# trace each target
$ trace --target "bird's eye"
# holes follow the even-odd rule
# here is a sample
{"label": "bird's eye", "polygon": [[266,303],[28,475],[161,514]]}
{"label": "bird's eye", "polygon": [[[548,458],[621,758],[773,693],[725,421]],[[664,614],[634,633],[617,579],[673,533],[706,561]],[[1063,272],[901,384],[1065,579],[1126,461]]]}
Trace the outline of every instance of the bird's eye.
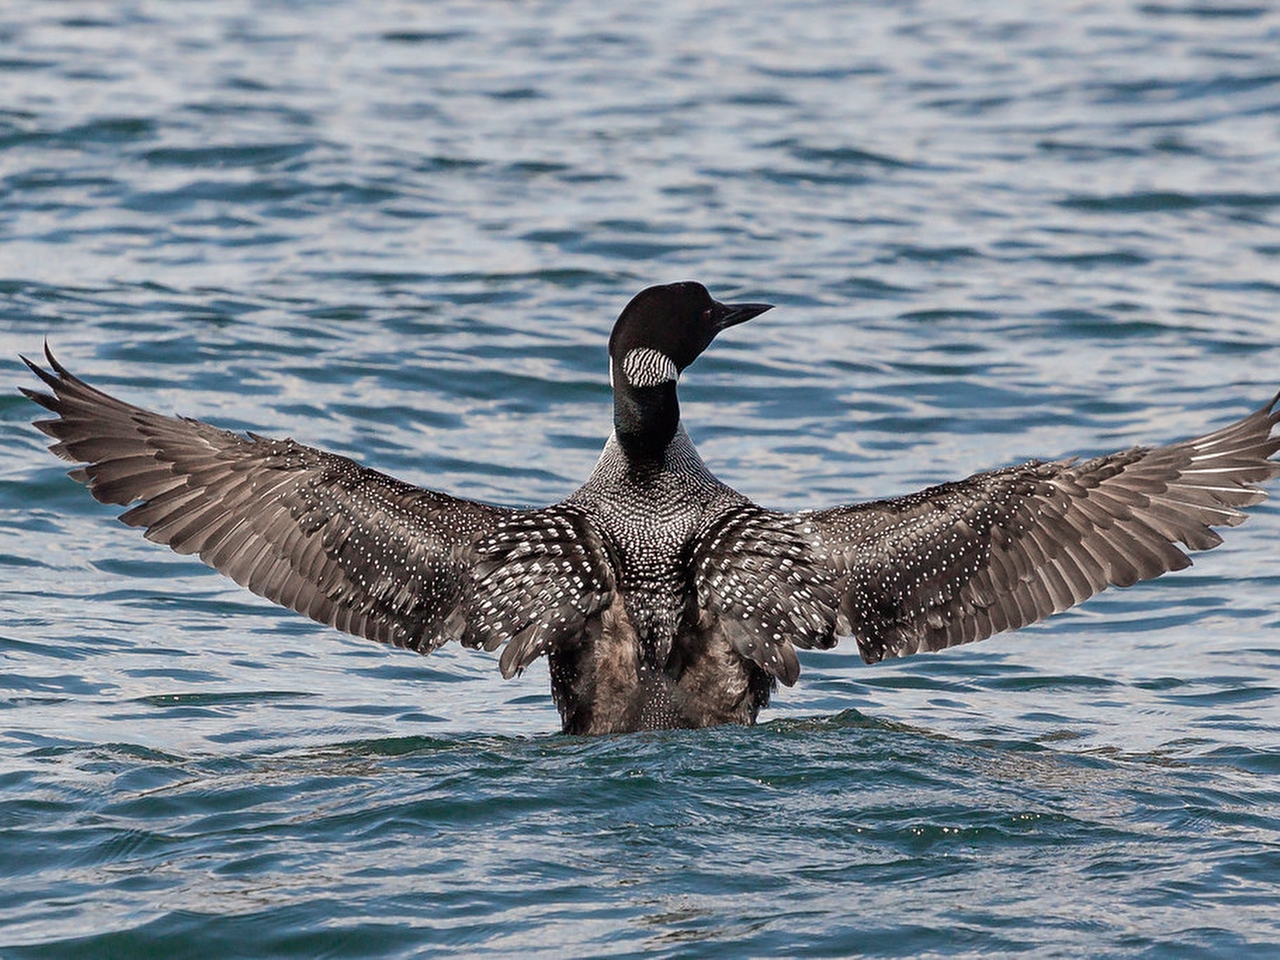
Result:
{"label": "bird's eye", "polygon": [[710,322],[712,315],[712,309],[709,307],[702,312],[701,319],[704,323]]}

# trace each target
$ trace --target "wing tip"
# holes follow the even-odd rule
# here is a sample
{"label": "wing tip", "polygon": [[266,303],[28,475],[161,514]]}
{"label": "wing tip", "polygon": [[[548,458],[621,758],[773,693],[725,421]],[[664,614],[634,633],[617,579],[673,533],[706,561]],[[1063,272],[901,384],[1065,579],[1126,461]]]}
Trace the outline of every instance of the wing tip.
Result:
{"label": "wing tip", "polygon": [[[28,368],[52,393],[45,393],[19,385],[18,390],[28,399],[55,413],[61,414],[64,401],[63,388],[82,384],[58,360],[53,353],[46,336],[43,345],[44,358],[50,369],[46,369],[25,355],[19,353],[19,358]],[[41,426],[42,423],[53,423],[57,421],[38,421],[35,425],[47,434],[52,435],[49,430]]]}

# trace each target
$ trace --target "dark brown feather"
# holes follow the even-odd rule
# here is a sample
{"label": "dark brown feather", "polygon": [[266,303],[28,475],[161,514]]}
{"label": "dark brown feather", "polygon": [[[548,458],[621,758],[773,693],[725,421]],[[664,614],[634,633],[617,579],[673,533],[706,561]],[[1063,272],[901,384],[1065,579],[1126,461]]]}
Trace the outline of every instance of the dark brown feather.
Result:
{"label": "dark brown feather", "polygon": [[840,626],[854,633],[867,662],[965,643],[1036,621],[1078,603],[1109,586],[1127,586],[1191,564],[1178,542],[1191,550],[1211,549],[1222,541],[1210,526],[1235,525],[1245,519],[1241,509],[1259,502],[1267,495],[1255,485],[1280,474],[1280,465],[1271,459],[1279,449],[1277,398],[1250,416],[1206,436],[1157,448],[1136,448],[1084,461],[1033,462],[973,476],[904,497],[801,515],[813,525],[817,546],[841,581]]}
{"label": "dark brown feather", "polygon": [[[45,348],[51,372],[27,363],[52,392],[22,391],[57,417],[35,424],[56,441],[50,448],[62,458],[86,465],[72,472],[100,502],[133,506],[120,517],[127,524],[144,528],[147,538],[200,558],[256,593],[334,627],[376,640],[427,652],[452,638],[473,641],[489,622],[480,612],[472,566],[491,555],[476,546],[505,526],[539,527],[546,515],[497,507],[418,488],[357,465],[353,461],[287,440],[238,435],[192,419],[163,416],[115,399],[71,375]],[[559,582],[552,587],[513,575],[513,565],[483,581],[484,596],[508,609],[519,609],[524,620],[511,633],[484,632],[483,644],[491,649],[515,635],[519,641],[503,669],[523,667],[550,642],[547,631],[529,633],[528,624],[544,619],[559,625],[553,639],[561,639],[582,627],[582,618],[608,602],[610,582],[600,571],[602,548],[579,519],[576,542],[526,549],[522,560],[532,566],[554,547],[561,566],[593,572],[592,593],[580,595]]]}

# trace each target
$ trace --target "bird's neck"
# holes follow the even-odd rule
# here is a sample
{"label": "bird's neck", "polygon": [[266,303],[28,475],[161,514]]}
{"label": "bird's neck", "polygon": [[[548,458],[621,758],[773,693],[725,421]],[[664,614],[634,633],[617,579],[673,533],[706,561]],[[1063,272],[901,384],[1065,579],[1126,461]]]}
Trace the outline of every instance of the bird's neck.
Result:
{"label": "bird's neck", "polygon": [[616,436],[627,455],[636,460],[659,460],[678,430],[680,414],[675,382],[666,382],[652,387],[634,387],[624,383],[614,388],[614,423]]}

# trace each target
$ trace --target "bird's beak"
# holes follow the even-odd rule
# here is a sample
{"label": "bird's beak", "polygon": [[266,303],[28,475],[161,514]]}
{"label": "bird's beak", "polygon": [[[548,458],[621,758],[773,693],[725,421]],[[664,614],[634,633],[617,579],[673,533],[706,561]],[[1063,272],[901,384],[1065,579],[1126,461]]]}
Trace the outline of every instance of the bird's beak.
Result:
{"label": "bird's beak", "polygon": [[717,332],[721,331],[727,328],[747,321],[771,309],[774,305],[762,303],[749,303],[727,304],[716,301],[712,309],[712,321]]}

